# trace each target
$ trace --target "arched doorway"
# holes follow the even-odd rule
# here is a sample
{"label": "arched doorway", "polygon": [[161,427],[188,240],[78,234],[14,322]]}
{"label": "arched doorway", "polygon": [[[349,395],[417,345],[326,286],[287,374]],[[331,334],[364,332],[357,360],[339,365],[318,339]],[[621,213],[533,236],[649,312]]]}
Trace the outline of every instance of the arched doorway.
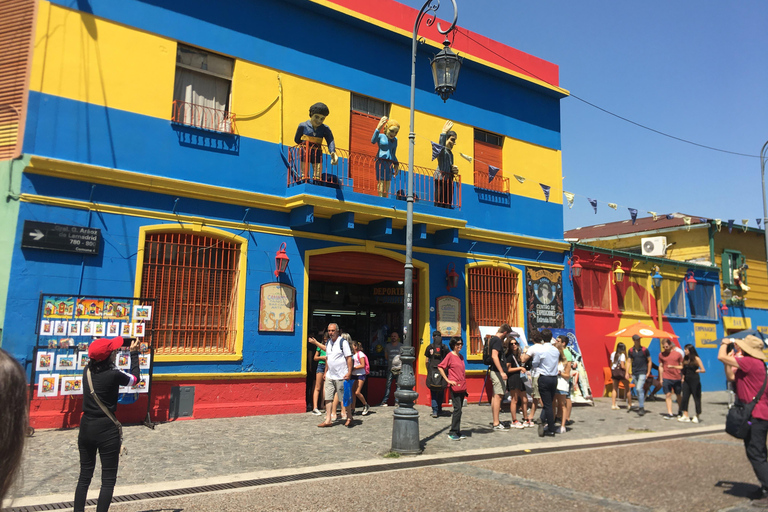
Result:
{"label": "arched doorway", "polygon": [[[363,343],[363,350],[370,359],[370,374],[362,391],[370,404],[377,404],[383,399],[387,368],[383,350],[392,331],[397,330],[402,336],[403,316],[403,290],[404,262],[383,255],[364,252],[340,251],[308,256],[309,280],[307,332],[316,337],[322,333],[329,323],[336,323],[355,340]],[[311,409],[317,363],[313,360],[314,350],[307,350],[307,405]],[[419,304],[418,287],[419,271],[414,268],[414,304]],[[417,307],[414,311],[414,325],[418,325]],[[390,393],[390,403],[394,402],[394,393]],[[416,345],[417,356],[420,348]]]}

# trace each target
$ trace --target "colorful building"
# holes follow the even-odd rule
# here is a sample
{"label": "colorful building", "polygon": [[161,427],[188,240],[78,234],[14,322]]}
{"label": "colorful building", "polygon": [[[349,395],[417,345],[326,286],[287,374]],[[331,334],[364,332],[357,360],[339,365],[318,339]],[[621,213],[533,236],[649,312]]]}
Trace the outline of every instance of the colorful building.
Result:
{"label": "colorful building", "polygon": [[[38,360],[49,347],[54,357],[80,354],[74,347],[61,348],[64,336],[76,347],[98,330],[142,333],[153,349],[149,392],[121,411],[124,421],[181,417],[203,418],[304,411],[310,406],[314,375],[314,346],[306,342],[334,321],[363,344],[373,363],[366,390],[371,404],[382,398],[386,366],[381,352],[392,330],[401,330],[406,215],[403,197],[407,170],[411,32],[417,11],[390,0],[372,3],[347,0],[235,1],[211,7],[182,1],[100,0],[81,2],[17,0],[4,7],[19,16],[3,18],[22,42],[13,76],[17,116],[3,117],[3,175],[12,188],[4,211],[3,282],[7,287],[1,345],[25,364],[35,385],[31,414],[33,427],[59,427],[78,423],[79,399],[56,392],[55,371]],[[559,101],[568,94],[558,86],[558,67],[459,27],[452,36],[452,48],[464,58],[457,91],[446,104],[433,92],[428,61],[443,45],[435,26],[422,26],[417,63],[414,236],[414,337],[419,357],[434,330],[465,337],[474,398],[483,388],[481,327],[508,322],[522,331],[541,326],[565,327],[573,324],[570,285],[561,278],[569,247],[563,240]],[[376,147],[370,140],[382,115],[400,121],[398,157],[389,184],[378,184]],[[455,164],[459,170],[447,196],[437,196],[432,151],[448,118],[456,131]],[[324,139],[320,153],[295,142],[297,128],[315,102],[327,104],[337,163]],[[421,356],[415,362],[420,404],[429,402]]]}
{"label": "colorful building", "polygon": [[[725,387],[724,367],[717,360],[717,338],[751,328],[768,334],[768,280],[763,230],[704,218],[678,214],[672,214],[627,221],[585,227],[567,231],[564,238],[574,243],[572,263],[577,261],[583,268],[581,278],[573,278],[576,327],[593,391],[598,392],[610,355],[618,342],[624,342],[628,349],[633,344],[630,338],[612,338],[605,335],[637,321],[642,321],[678,335],[677,343],[682,347],[688,343],[695,346],[707,371],[701,378],[703,390],[719,390]],[[659,343],[645,338],[643,343],[649,346],[654,362],[658,361]],[[614,273],[619,267],[623,272],[623,280],[618,283]],[[654,287],[652,278],[655,274],[661,277],[660,286]],[[689,291],[690,280],[696,281],[694,289]]]}

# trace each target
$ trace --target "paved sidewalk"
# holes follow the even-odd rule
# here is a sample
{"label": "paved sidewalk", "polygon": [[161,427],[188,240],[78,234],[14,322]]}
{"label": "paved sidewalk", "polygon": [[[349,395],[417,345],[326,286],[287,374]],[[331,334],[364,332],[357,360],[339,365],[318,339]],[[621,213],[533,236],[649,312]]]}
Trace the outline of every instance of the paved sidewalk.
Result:
{"label": "paved sidewalk", "polygon": [[[340,466],[363,462],[367,464],[394,461],[384,457],[390,450],[394,407],[374,407],[368,416],[354,416],[358,423],[352,428],[346,428],[340,423],[332,428],[322,429],[315,427],[323,418],[309,413],[238,418],[178,421],[160,424],[153,430],[140,426],[124,426],[125,442],[129,452],[121,461],[116,494],[178,487],[181,481],[221,482],[256,474],[301,472],[327,466]],[[429,407],[417,406],[420,414],[420,435],[424,457],[483,451],[508,450],[528,445],[535,447],[556,443],[563,446],[604,438],[628,439],[695,430],[701,433],[722,431],[728,396],[726,392],[704,393],[702,421],[699,425],[663,419],[661,414],[667,411],[663,400],[646,402],[647,414],[641,418],[635,412],[628,413],[624,404],[620,411],[612,410],[609,398],[597,398],[594,406],[574,406],[572,417],[576,422],[565,433],[554,438],[538,438],[536,428],[498,432],[491,429],[491,406],[470,403],[463,411],[462,430],[470,437],[458,442],[449,440],[450,414],[431,419]],[[15,499],[5,506],[22,506],[72,500],[79,469],[76,429],[39,431],[27,441],[21,477],[10,495]],[[99,467],[91,487],[93,496],[98,491]],[[510,421],[510,415],[505,411],[501,421]]]}

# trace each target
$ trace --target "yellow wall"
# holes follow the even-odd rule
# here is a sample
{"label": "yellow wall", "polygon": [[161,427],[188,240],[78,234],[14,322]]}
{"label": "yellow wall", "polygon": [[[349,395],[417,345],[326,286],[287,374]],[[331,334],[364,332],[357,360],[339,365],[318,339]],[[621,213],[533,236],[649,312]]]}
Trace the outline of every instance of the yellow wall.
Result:
{"label": "yellow wall", "polygon": [[[541,146],[506,137],[504,143],[503,152],[504,176],[510,179],[510,191],[515,194],[536,199],[545,200],[540,184],[550,185],[550,202],[562,205],[562,186],[561,151],[549,149]],[[525,177],[526,181],[521,184],[514,178],[513,174]]]}
{"label": "yellow wall", "polygon": [[[710,256],[709,247],[708,228],[699,228],[688,231],[683,230],[651,235],[640,233],[635,236],[618,239],[608,239],[585,242],[591,245],[617,250],[624,250],[635,249],[641,246],[641,239],[651,236],[665,236],[668,244],[673,244],[667,249],[666,258],[671,260],[682,261],[696,260],[703,257],[707,262]],[[701,260],[697,262],[705,262]]]}

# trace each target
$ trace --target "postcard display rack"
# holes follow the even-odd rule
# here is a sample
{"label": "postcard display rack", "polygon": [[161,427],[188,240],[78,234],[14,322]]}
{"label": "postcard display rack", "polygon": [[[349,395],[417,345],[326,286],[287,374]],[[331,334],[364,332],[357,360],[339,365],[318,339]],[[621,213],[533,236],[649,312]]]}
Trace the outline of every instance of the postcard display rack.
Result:
{"label": "postcard display rack", "polygon": [[[134,387],[120,387],[120,403],[134,403],[142,394],[147,396],[147,412],[144,424],[152,429],[156,425],[150,419],[151,403],[151,380],[154,364],[151,323],[153,313],[154,299],[126,297],[73,296],[41,294],[38,314],[37,341],[33,351],[33,362],[30,385],[37,388],[37,398],[68,396],[73,399],[83,398],[83,372],[88,362],[88,347],[93,340],[104,337],[136,337],[140,342],[140,380]],[[130,352],[126,347],[119,350],[115,363],[118,369],[128,372],[130,368]]]}

